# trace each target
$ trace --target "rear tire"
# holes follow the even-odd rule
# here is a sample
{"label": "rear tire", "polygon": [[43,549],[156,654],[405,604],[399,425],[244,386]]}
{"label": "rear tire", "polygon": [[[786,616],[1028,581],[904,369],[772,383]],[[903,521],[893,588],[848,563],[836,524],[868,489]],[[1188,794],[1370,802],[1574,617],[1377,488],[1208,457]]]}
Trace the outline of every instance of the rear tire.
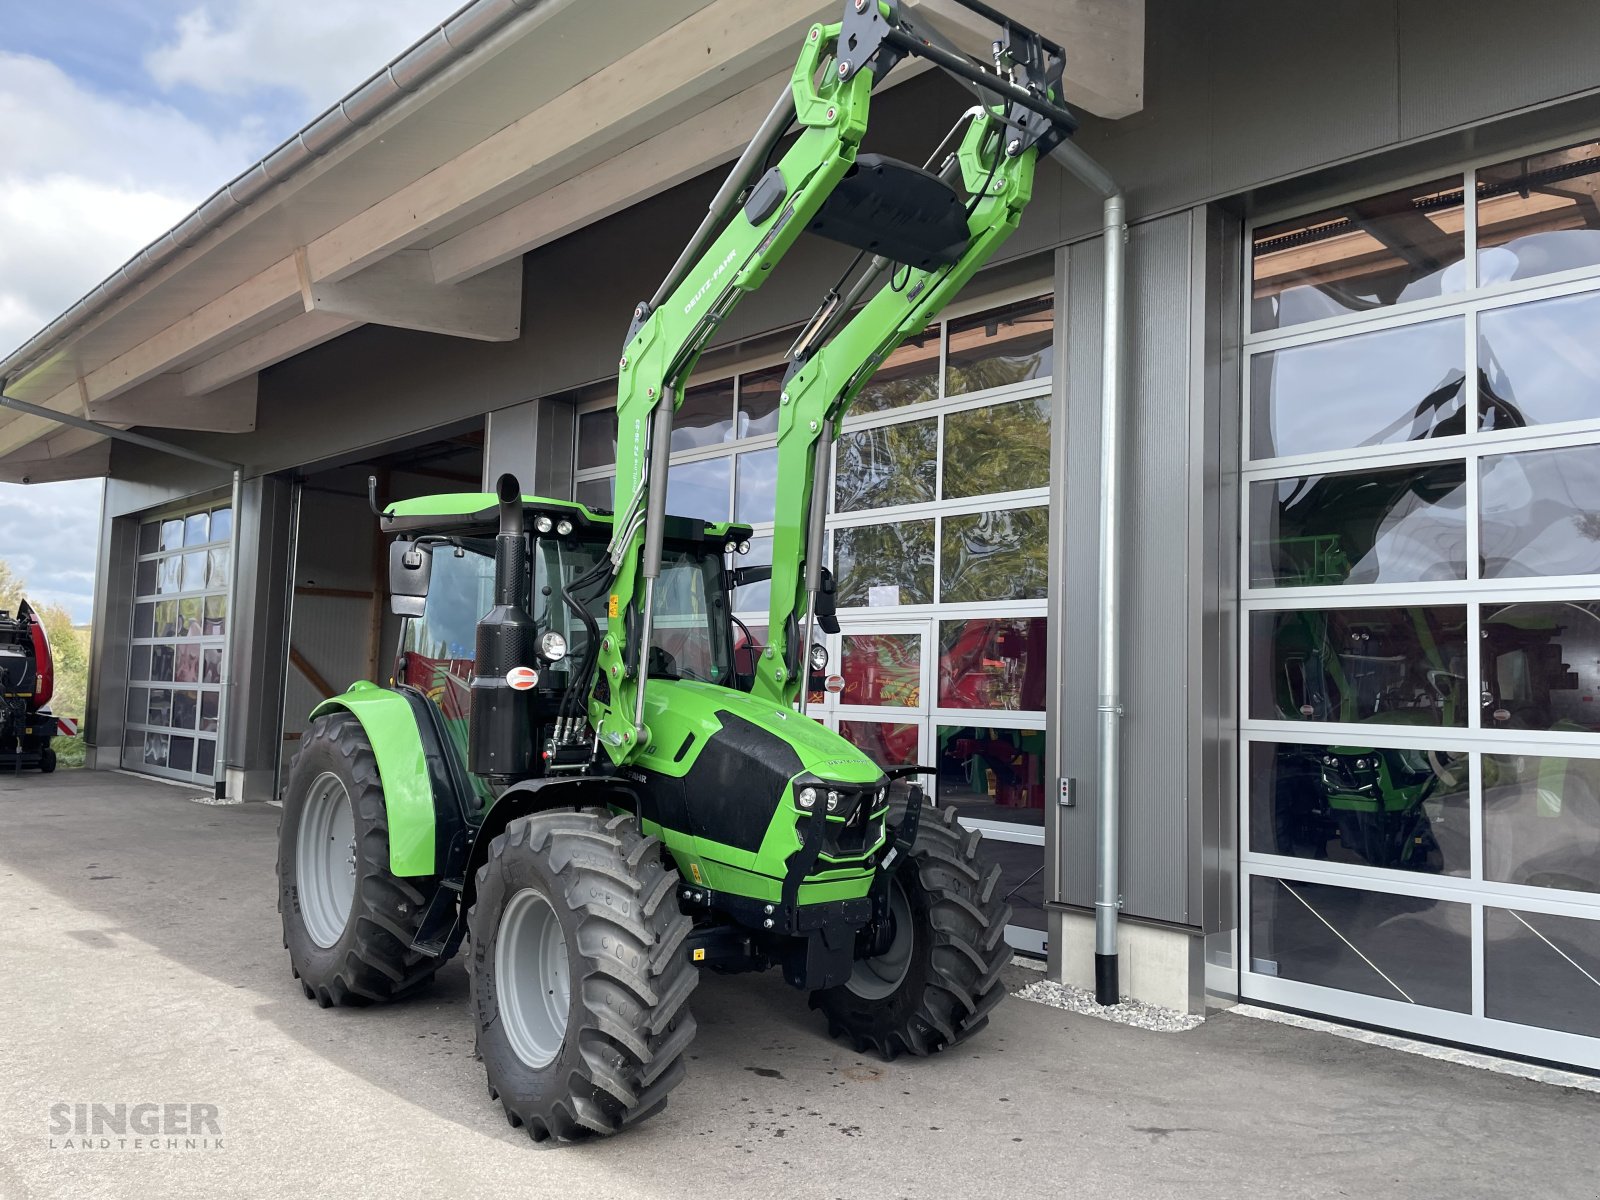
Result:
{"label": "rear tire", "polygon": [[[830,1035],[848,1040],[858,1052],[874,1051],[889,1062],[905,1051],[921,1057],[942,1051],[980,1031],[1005,993],[999,976],[1012,955],[1003,935],[1012,910],[999,893],[1000,869],[982,851],[980,833],[963,828],[952,806],[940,811],[929,806],[922,811],[915,843],[893,868],[890,899],[896,927],[889,949],[875,958],[858,961],[849,982],[812,993],[809,1004],[826,1016]],[[904,818],[904,801],[890,811],[891,827]]]}
{"label": "rear tire", "polygon": [[554,811],[517,818],[491,844],[468,919],[472,942],[472,999],[478,1051],[485,1065],[491,1099],[499,1100],[512,1127],[525,1127],[535,1142],[611,1135],[658,1112],[685,1073],[683,1055],[696,1031],[687,1001],[699,978],[682,945],[692,923],[677,907],[677,872],[663,862],[657,839],[640,835],[633,818],[590,811]]}
{"label": "rear tire", "polygon": [[43,774],[49,774],[55,772],[57,765],[57,755],[53,748],[45,747],[40,753],[38,770]]}
{"label": "rear tire", "polygon": [[340,711],[317,718],[305,733],[293,763],[280,822],[279,909],[292,970],[306,996],[324,1006],[365,1004],[404,998],[426,985],[445,960],[410,948],[439,883],[435,877],[396,877],[390,873],[387,816],[376,760],[364,729],[352,714]]}

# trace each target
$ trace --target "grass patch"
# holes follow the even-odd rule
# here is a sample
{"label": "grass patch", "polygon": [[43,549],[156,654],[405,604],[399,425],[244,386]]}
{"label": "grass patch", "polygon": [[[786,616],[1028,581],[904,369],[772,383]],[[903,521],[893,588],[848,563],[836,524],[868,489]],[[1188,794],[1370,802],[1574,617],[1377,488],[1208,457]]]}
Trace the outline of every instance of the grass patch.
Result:
{"label": "grass patch", "polygon": [[86,748],[82,735],[72,737],[57,736],[52,739],[51,746],[56,753],[58,768],[77,768],[85,766]]}

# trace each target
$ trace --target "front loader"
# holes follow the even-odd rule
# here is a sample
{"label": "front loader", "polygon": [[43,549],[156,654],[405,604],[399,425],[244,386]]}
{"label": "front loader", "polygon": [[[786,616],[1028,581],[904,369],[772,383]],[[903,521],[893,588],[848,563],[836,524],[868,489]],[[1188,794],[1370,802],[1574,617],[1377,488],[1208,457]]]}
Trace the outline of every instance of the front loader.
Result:
{"label": "front loader", "polygon": [[[883,1056],[935,1054],[978,1032],[1001,997],[1008,907],[977,833],[928,803],[914,762],[887,770],[806,714],[805,679],[827,663],[810,627],[837,632],[822,544],[832,440],[855,395],[894,348],[923,331],[1016,226],[1030,197],[1035,163],[1076,128],[1060,97],[1063,50],[974,0],[960,2],[997,24],[992,66],[969,58],[886,0],[845,0],[841,21],[811,27],[787,86],[656,295],[636,306],[620,353],[615,511],[525,494],[511,474],[495,490],[373,505],[391,542],[391,604],[406,620],[392,686],[359,683],[315,709],[286,789],[278,869],[285,942],[305,993],[325,1006],[400,999],[421,986],[469,939],[473,1015],[492,1098],[537,1140],[611,1134],[659,1110],[681,1077],[695,1025],[687,1002],[703,967],[723,972],[776,968],[822,1012],[832,1033]],[[858,253],[793,346],[779,404],[777,510],[772,566],[740,565],[751,530],[667,515],[668,457],[674,413],[699,355],[740,297],[763,284],[803,232],[843,242]],[[980,95],[922,167],[859,151],[875,85],[908,55],[927,57]],[[769,644],[737,656],[730,590],[770,578]]]}

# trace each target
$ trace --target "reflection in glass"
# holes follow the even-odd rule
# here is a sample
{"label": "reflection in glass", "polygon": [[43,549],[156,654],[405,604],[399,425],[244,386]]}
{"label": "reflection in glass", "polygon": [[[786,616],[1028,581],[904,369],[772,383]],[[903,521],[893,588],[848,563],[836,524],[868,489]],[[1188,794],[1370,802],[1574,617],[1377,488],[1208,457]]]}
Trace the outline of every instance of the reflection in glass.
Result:
{"label": "reflection in glass", "polygon": [[1045,617],[949,620],[939,622],[938,705],[944,708],[1044,711],[1047,665],[1047,621]]}
{"label": "reflection in glass", "polygon": [[1479,317],[1480,390],[1484,397],[1482,425],[1487,430],[1600,418],[1600,294],[1591,293],[1550,299],[1485,311]]}
{"label": "reflection in glass", "polygon": [[144,555],[153,553],[159,549],[159,541],[160,527],[159,523],[154,521],[142,524],[139,530],[137,554]]}
{"label": "reflection in glass", "polygon": [[1253,458],[1299,455],[1371,445],[1409,442],[1465,433],[1464,335],[1462,318],[1453,318],[1285,348],[1251,358],[1251,454]]}
{"label": "reflection in glass", "polygon": [[205,777],[211,776],[215,769],[215,742],[208,738],[200,738],[197,742],[195,773]]}
{"label": "reflection in glass", "polygon": [[174,681],[192,683],[199,682],[200,664],[200,646],[194,643],[184,643],[176,646]]}
{"label": "reflection in glass", "polygon": [[[765,580],[733,589],[731,593],[732,611],[737,612],[756,612],[765,616],[770,606],[770,581]],[[744,566],[771,565],[774,541],[770,535],[750,538],[751,549],[748,554],[731,556],[730,563],[732,567]]]}
{"label": "reflection in glass", "polygon": [[163,594],[171,594],[182,590],[182,568],[184,556],[175,554],[158,560],[159,581],[157,590]]}
{"label": "reflection in glass", "polygon": [[985,855],[1002,869],[996,891],[1011,904],[1012,910],[1010,924],[1043,932],[1046,928],[1044,900],[1044,849],[1042,845],[1008,840],[988,835],[983,843]]}
{"label": "reflection in glass", "polygon": [[177,601],[178,618],[177,635],[185,637],[193,637],[202,635],[201,615],[202,597],[192,597]]}
{"label": "reflection in glass", "polygon": [[836,591],[838,607],[890,607],[898,605],[931,603],[933,598],[933,520],[915,520],[889,524],[841,528],[834,531]]}
{"label": "reflection in glass", "polygon": [[173,677],[175,660],[175,647],[169,644],[163,645],[158,644],[151,647],[151,678],[158,681],[171,681]]}
{"label": "reflection in glass", "polygon": [[1486,1017],[1592,1037],[1600,1035],[1600,921],[1536,912],[1484,907],[1484,1000]]}
{"label": "reflection in glass", "polygon": [[1487,729],[1519,729],[1589,732],[1600,730],[1600,601],[1545,601],[1484,607],[1482,611],[1482,726]]}
{"label": "reflection in glass", "polygon": [[148,724],[160,726],[170,726],[172,722],[172,691],[167,688],[154,688],[149,691]]}
{"label": "reflection in glass", "polygon": [[1468,755],[1461,751],[1260,743],[1251,745],[1249,788],[1251,850],[1257,853],[1424,873],[1464,876],[1470,875],[1470,792]]}
{"label": "reflection in glass", "polygon": [[189,546],[201,545],[210,540],[209,533],[209,513],[205,512],[188,515],[185,520],[184,543]]}
{"label": "reflection in glass", "polygon": [[149,689],[141,687],[129,687],[128,693],[126,721],[131,724],[146,724],[148,714]]}
{"label": "reflection in glass", "polygon": [[1260,331],[1356,313],[1460,290],[1466,281],[1458,265],[1464,257],[1462,178],[1455,175],[1255,229],[1252,260],[1252,329]]}
{"label": "reflection in glass", "polygon": [[203,651],[203,671],[202,682],[215,684],[220,682],[222,650],[208,648]]}
{"label": "reflection in glass", "polygon": [[1048,509],[1041,507],[997,510],[944,518],[941,554],[941,600],[951,603],[1043,598],[1046,594],[1048,565]]}
{"label": "reflection in glass", "polygon": [[592,510],[610,512],[613,506],[614,476],[608,475],[601,478],[579,481],[575,485],[574,500]]}
{"label": "reflection in glass", "polygon": [[937,398],[939,394],[938,376],[940,349],[940,334],[938,326],[934,326],[897,348],[877,370],[860,390],[851,406],[851,411],[856,414],[882,411]]}
{"label": "reflection in glass", "polygon": [[1466,1013],[1471,1011],[1470,905],[1338,886],[1257,876],[1250,880],[1252,972],[1390,1000]]}
{"label": "reflection in glass", "polygon": [[134,645],[130,651],[130,680],[149,680],[151,676],[151,647],[147,645]]}
{"label": "reflection in glass", "polygon": [[949,413],[945,418],[942,496],[946,499],[984,495],[1048,486],[1050,465],[1049,397],[1037,398]]}
{"label": "reflection in glass", "polygon": [[230,507],[222,507],[213,510],[211,515],[210,532],[213,541],[226,541],[231,538],[232,518],[232,511]]}
{"label": "reflection in glass", "polygon": [[175,689],[172,693],[172,725],[177,728],[193,730],[196,726],[199,703],[199,692],[195,689]]}
{"label": "reflection in glass", "polygon": [[148,638],[153,636],[153,616],[155,605],[149,602],[135,604],[132,632],[132,636],[136,638]]}
{"label": "reflection in glass", "polygon": [[843,433],[837,443],[835,474],[835,511],[844,512],[932,501],[935,497],[937,465],[937,420],[929,419]]}
{"label": "reflection in glass", "polygon": [[1260,720],[1302,720],[1463,727],[1467,720],[1466,611],[1461,605],[1252,612],[1250,616],[1250,716]]}
{"label": "reflection in glass", "polygon": [[161,527],[161,550],[171,550],[181,548],[183,544],[184,522],[181,518],[162,520]]}
{"label": "reflection in glass", "polygon": [[667,512],[672,515],[690,517],[705,521],[727,521],[730,517],[729,509],[732,459],[725,457],[673,464],[668,474]]}
{"label": "reflection in glass", "polygon": [[220,693],[212,691],[208,691],[201,694],[199,727],[201,731],[210,732],[216,732],[218,725],[219,702]]}
{"label": "reflection in glass", "polygon": [[152,559],[139,562],[136,568],[135,593],[142,596],[155,594],[158,589],[158,564],[157,560]]}
{"label": "reflection in glass", "polygon": [[674,416],[670,444],[673,452],[682,451],[720,444],[732,437],[734,411],[732,378],[688,388]]}
{"label": "reflection in glass", "polygon": [[1045,297],[1000,308],[949,323],[945,387],[946,395],[964,394],[1051,376],[1053,367],[1054,314],[1052,297]]}
{"label": "reflection in glass", "polygon": [[1477,171],[1477,206],[1480,286],[1600,264],[1600,144],[1592,142],[1514,160]]}
{"label": "reflection in glass", "polygon": [[954,805],[963,819],[980,819],[1043,826],[1045,741],[1043,730],[938,725],[935,751],[938,770],[937,802],[941,806]]}
{"label": "reflection in glass", "polygon": [[918,707],[921,701],[922,635],[914,633],[848,633],[841,636],[840,672],[844,680],[844,688],[838,699],[841,704],[879,706]]}
{"label": "reflection in glass", "polygon": [[1485,878],[1498,882],[1590,892],[1600,891],[1600,761],[1562,756],[1485,755],[1482,762]]}
{"label": "reflection in glass", "polygon": [[207,586],[213,589],[223,588],[228,585],[228,574],[230,562],[230,551],[226,546],[208,551]]}
{"label": "reflection in glass", "polygon": [[207,636],[220,636],[224,634],[227,611],[227,596],[215,595],[205,597],[202,633]]}
{"label": "reflection in glass", "polygon": [[1481,571],[1487,579],[1600,573],[1600,446],[1592,445],[1484,457],[1480,485],[1481,531]]}
{"label": "reflection in glass", "polygon": [[1250,484],[1252,541],[1250,563],[1252,586],[1313,586],[1390,583],[1466,578],[1465,463],[1458,461],[1443,464],[1287,478]]}
{"label": "reflection in glass", "polygon": [[165,734],[147,733],[145,737],[144,764],[148,766],[165,767],[167,763],[169,735]]}
{"label": "reflection in glass", "polygon": [[738,381],[738,414],[735,431],[736,438],[743,438],[774,434],[777,430],[778,421],[777,417],[783,379],[787,370],[786,365],[742,374]]}
{"label": "reflection in glass", "polygon": [[190,737],[173,736],[170,740],[167,766],[172,770],[188,772],[191,768],[194,743],[194,739]]}
{"label": "reflection in glass", "polygon": [[759,523],[772,522],[775,517],[776,499],[777,451],[775,448],[737,455],[736,489],[734,519],[742,523]]}
{"label": "reflection in glass", "polygon": [[578,417],[578,456],[577,465],[579,469],[604,466],[614,463],[616,454],[617,424],[615,407],[582,413]]}
{"label": "reflection in glass", "polygon": [[[914,722],[889,722],[854,720],[840,720],[839,733],[853,745],[864,752],[881,767],[888,768],[917,764],[919,759],[919,724]],[[901,788],[908,786],[902,782]]]}

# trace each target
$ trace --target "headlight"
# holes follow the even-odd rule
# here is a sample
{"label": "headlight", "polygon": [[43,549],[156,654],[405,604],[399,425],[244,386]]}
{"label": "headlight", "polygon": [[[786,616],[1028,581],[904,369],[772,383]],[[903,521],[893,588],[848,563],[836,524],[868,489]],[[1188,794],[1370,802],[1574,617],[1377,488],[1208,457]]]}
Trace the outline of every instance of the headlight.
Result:
{"label": "headlight", "polygon": [[822,672],[827,668],[829,659],[826,646],[821,643],[812,643],[809,654],[809,658],[811,669],[816,672]]}
{"label": "headlight", "polygon": [[800,807],[807,810],[813,809],[818,799],[818,794],[816,788],[807,786],[800,791],[797,799]]}
{"label": "headlight", "polygon": [[737,552],[741,555],[747,555],[751,549],[751,544],[749,540],[744,540],[739,543],[737,547]]}
{"label": "headlight", "polygon": [[840,801],[840,794],[836,791],[830,790],[827,795],[827,811],[831,813],[836,812]]}
{"label": "headlight", "polygon": [[726,543],[724,548],[725,552],[730,555],[736,552],[737,548],[737,543],[731,541]]}
{"label": "headlight", "polygon": [[564,537],[571,534],[573,530],[573,526],[571,521],[564,518],[557,523],[556,527],[556,531],[559,535]]}
{"label": "headlight", "polygon": [[541,635],[539,642],[539,649],[541,656],[548,662],[554,663],[564,658],[567,652],[567,646],[564,638],[560,633],[549,631]]}
{"label": "headlight", "polygon": [[547,515],[541,515],[536,518],[535,525],[536,530],[541,534],[549,534],[553,527],[552,519]]}

